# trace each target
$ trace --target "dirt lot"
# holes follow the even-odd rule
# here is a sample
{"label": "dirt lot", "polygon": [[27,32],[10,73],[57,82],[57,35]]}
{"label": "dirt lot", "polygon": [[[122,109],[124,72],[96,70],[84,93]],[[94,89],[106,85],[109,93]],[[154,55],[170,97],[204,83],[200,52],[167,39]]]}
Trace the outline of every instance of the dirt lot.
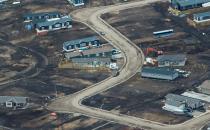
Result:
{"label": "dirt lot", "polygon": [[11,79],[24,74],[30,71],[36,66],[37,62],[37,57],[33,55],[30,51],[20,47],[15,46],[8,42],[3,40],[1,40],[0,43],[0,48],[1,46],[0,53],[0,62],[1,60],[0,68],[1,66],[0,75],[0,80],[1,82],[6,80]]}
{"label": "dirt lot", "polygon": [[[27,77],[33,73],[31,72],[26,75],[20,75],[20,77],[25,77],[25,79],[15,82],[0,86],[0,95],[22,96],[26,96],[30,98],[31,105],[31,109],[16,111],[11,111],[9,112],[4,110],[0,111],[0,125],[2,125],[18,129],[33,129],[40,128],[49,129],[54,128],[53,123],[45,122],[44,117],[50,114],[44,109],[44,105],[50,100],[58,96],[62,96],[67,94],[71,94],[93,84],[102,80],[110,76],[110,71],[105,71],[101,72],[69,69],[61,69],[57,68],[58,63],[62,58],[62,45],[64,41],[96,35],[94,32],[82,24],[73,21],[73,28],[67,30],[63,30],[52,32],[45,36],[36,36],[35,31],[28,31],[24,29],[23,21],[22,16],[26,13],[31,12],[54,11],[59,11],[63,13],[68,13],[76,8],[70,7],[66,0],[52,0],[48,1],[38,0],[23,0],[23,5],[20,7],[9,8],[4,10],[0,10],[0,16],[1,14],[0,23],[0,38],[9,42],[16,46],[23,46],[34,50],[35,52],[43,54],[48,60],[48,66],[43,65],[37,66],[34,71],[43,70],[38,76],[30,78]],[[31,60],[29,63],[32,63],[33,57],[27,58],[25,51],[22,56],[20,51],[10,48],[11,49],[7,55],[12,57],[10,62],[9,60],[1,62],[2,66],[8,62],[12,65],[15,65],[15,68],[13,68],[7,64],[7,66],[14,71],[19,71],[26,68],[17,65],[22,64],[28,64],[28,60],[29,58]],[[1,55],[6,54],[3,45],[1,45]],[[41,64],[45,61],[38,59],[34,59]],[[80,122],[84,117],[79,117],[77,123],[81,123]],[[101,42],[105,43],[105,41],[101,38]],[[91,120],[89,126],[91,128]],[[72,129],[80,129],[76,127]],[[30,124],[31,121],[33,125]],[[45,116],[42,118],[40,117]]]}
{"label": "dirt lot", "polygon": [[[156,3],[144,7],[131,9],[109,13],[102,16],[105,20],[135,43],[144,50],[148,47],[153,47],[164,52],[166,54],[173,54],[182,53],[187,54],[188,61],[185,67],[180,68],[184,70],[191,71],[191,75],[187,78],[180,78],[174,81],[167,81],[147,79],[142,79],[139,74],[123,84],[88,99],[83,102],[84,104],[121,113],[139,117],[167,124],[176,124],[190,119],[190,117],[178,115],[162,110],[164,96],[170,92],[179,94],[188,89],[194,89],[206,79],[209,79],[210,74],[209,71],[210,66],[209,57],[210,47],[208,43],[210,39],[206,38],[210,35],[209,27],[202,29],[195,29],[187,25],[185,18],[178,18],[167,13],[168,3]],[[174,29],[175,33],[173,36],[165,38],[154,38],[152,33],[155,31],[164,30],[167,29]],[[206,36],[202,36],[202,32],[206,32]]]}

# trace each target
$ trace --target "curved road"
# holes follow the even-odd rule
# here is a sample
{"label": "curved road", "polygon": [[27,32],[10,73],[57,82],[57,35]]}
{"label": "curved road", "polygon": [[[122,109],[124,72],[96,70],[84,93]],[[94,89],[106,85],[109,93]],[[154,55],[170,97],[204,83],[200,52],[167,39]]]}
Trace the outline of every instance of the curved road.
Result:
{"label": "curved road", "polygon": [[168,125],[155,122],[135,117],[120,114],[83,105],[81,102],[83,99],[90,97],[115,86],[127,80],[133,76],[143,66],[144,56],[141,50],[133,43],[119,32],[104,21],[99,17],[103,14],[109,12],[118,10],[122,10],[130,8],[139,7],[159,0],[144,0],[136,2],[109,6],[103,7],[87,8],[78,10],[72,13],[73,18],[77,21],[84,23],[92,29],[97,32],[103,32],[106,34],[101,37],[105,38],[105,39],[123,52],[124,52],[125,63],[121,71],[119,76],[115,77],[111,77],[103,81],[78,92],[74,94],[62,97],[53,101],[47,108],[53,111],[65,113],[80,113],[84,115],[114,122],[121,124],[143,128],[147,129],[164,130],[196,130],[200,128],[206,121],[210,119],[210,114],[206,113],[198,118],[195,118],[186,122],[182,124],[174,125]]}

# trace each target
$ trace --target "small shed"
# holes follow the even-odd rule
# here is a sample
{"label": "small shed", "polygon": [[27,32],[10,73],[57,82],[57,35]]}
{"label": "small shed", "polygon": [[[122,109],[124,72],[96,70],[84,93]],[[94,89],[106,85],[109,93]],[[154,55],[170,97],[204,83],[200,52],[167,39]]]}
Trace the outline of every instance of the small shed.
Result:
{"label": "small shed", "polygon": [[158,56],[157,60],[158,62],[158,67],[162,67],[177,66],[184,66],[187,60],[186,55],[184,54],[173,54],[169,55],[162,55]]}
{"label": "small shed", "polygon": [[178,72],[173,69],[164,67],[143,67],[141,72],[141,76],[143,77],[150,78],[161,79],[168,80],[172,80],[176,79],[179,75]]}

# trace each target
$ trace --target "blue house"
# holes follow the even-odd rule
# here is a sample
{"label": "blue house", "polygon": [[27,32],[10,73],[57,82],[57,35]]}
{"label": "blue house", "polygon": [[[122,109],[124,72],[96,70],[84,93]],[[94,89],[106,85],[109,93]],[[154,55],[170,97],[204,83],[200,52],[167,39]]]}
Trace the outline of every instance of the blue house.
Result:
{"label": "blue house", "polygon": [[72,21],[70,17],[71,16],[66,16],[59,18],[49,19],[45,21],[39,22],[36,24],[36,30],[38,35],[46,34],[47,32],[56,30],[63,29],[71,28],[72,26]]}
{"label": "blue house", "polygon": [[59,18],[61,17],[61,14],[58,12],[43,12],[41,13],[29,13],[23,16],[24,20],[24,22],[28,22],[40,20],[44,20],[48,19]]}
{"label": "blue house", "polygon": [[81,6],[85,4],[84,0],[69,0],[67,1],[75,6]]}
{"label": "blue house", "polygon": [[68,41],[63,43],[63,49],[65,52],[69,52],[74,51],[77,49],[79,50],[83,50],[88,48],[92,46],[92,47],[96,47],[101,46],[101,44],[99,40],[96,36],[90,36],[92,37],[88,37],[80,39],[79,39]]}
{"label": "blue house", "polygon": [[201,22],[203,22],[210,21],[210,11],[206,12],[205,12],[194,14],[193,15],[193,20],[198,23]]}
{"label": "blue house", "polygon": [[170,4],[171,2],[171,7],[179,10],[182,11],[190,9],[202,7],[202,4],[210,2],[210,0],[171,0]]}

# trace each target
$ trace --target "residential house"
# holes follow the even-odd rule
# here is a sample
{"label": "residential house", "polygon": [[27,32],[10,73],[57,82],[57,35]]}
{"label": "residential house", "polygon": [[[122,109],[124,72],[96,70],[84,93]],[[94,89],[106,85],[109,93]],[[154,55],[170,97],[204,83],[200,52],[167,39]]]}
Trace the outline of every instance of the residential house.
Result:
{"label": "residential house", "polygon": [[161,67],[143,67],[141,72],[141,76],[147,78],[161,79],[166,80],[173,80],[177,78],[178,78],[179,75],[178,72],[173,69],[169,68]]}
{"label": "residential house", "polygon": [[75,58],[71,59],[72,63],[78,64],[79,66],[84,67],[109,67],[111,63],[111,59],[109,58]]}
{"label": "residential house", "polygon": [[56,30],[63,29],[71,28],[72,26],[72,21],[70,17],[71,16],[64,16],[60,18],[48,19],[46,21],[38,22],[36,25],[36,30],[38,35],[46,34],[47,32]]}
{"label": "residential house", "polygon": [[26,107],[28,103],[28,99],[30,98],[26,97],[12,96],[0,96],[0,107],[5,108],[12,108],[16,109],[17,107],[17,109]]}
{"label": "residential house", "polygon": [[187,58],[186,59],[186,55],[182,54],[176,54],[172,55],[162,55],[158,56],[157,60],[158,62],[158,67],[162,67],[177,66],[184,66],[186,62]]}
{"label": "residential house", "polygon": [[68,41],[63,43],[63,49],[65,52],[69,52],[77,50],[83,50],[87,49],[91,47],[97,47],[101,46],[100,40],[95,36],[90,36],[92,37],[88,37],[80,39],[79,39]]}
{"label": "residential house", "polygon": [[172,94],[168,94],[164,97],[166,98],[165,105],[164,104],[163,109],[176,113],[183,114],[186,112],[191,112],[196,109],[200,108],[204,106],[204,102],[203,104],[202,100],[197,99],[193,98],[180,95]]}
{"label": "residential house", "polygon": [[65,53],[64,52],[65,58],[69,59],[76,58],[81,58],[84,57],[82,58],[86,57],[86,58],[90,57],[88,58],[93,57],[111,57],[112,55],[113,47],[111,45],[105,44],[103,45],[99,46],[101,47],[87,49],[87,50],[78,51],[74,51]]}
{"label": "residential house", "polygon": [[210,80],[207,80],[203,82],[198,88],[201,93],[205,94],[210,95]]}
{"label": "residential house", "polygon": [[194,14],[193,15],[193,20],[197,23],[205,22],[210,21],[210,11],[206,12],[205,12]]}
{"label": "residential house", "polygon": [[43,12],[39,13],[30,13],[26,14],[23,16],[24,20],[24,22],[30,22],[36,20],[34,21],[39,20],[45,20],[49,19],[60,18],[62,16],[61,13],[57,12]]}
{"label": "residential house", "polygon": [[81,6],[85,4],[85,0],[67,0],[67,1],[75,6]]}
{"label": "residential house", "polygon": [[171,7],[178,10],[182,11],[190,9],[202,7],[203,4],[210,2],[210,0],[170,0]]}

